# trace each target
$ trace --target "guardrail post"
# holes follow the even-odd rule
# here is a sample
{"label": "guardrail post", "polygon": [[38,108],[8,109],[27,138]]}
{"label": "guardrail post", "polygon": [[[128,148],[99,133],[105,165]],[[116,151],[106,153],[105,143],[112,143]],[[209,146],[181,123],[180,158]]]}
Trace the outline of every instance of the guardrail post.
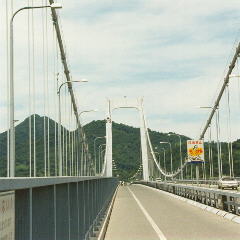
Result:
{"label": "guardrail post", "polygon": [[46,186],[32,189],[32,239],[35,240],[50,240],[54,239],[54,231],[55,227],[54,220],[55,220],[54,213],[54,187],[53,185],[51,186]]}
{"label": "guardrail post", "polygon": [[[89,208],[90,212],[90,227],[92,222],[93,224],[94,218],[93,204],[94,198],[93,199],[94,195],[93,193],[94,193],[93,189],[94,191],[93,185],[93,181],[89,181],[89,185],[90,201],[90,210]],[[92,231],[91,229],[91,233],[92,235]]]}
{"label": "guardrail post", "polygon": [[85,215],[85,196],[84,189],[85,183],[83,182],[79,182],[78,185],[78,190],[79,198],[78,196],[79,202],[79,239],[84,239],[85,232],[86,228],[85,223],[86,220]]}
{"label": "guardrail post", "polygon": [[56,236],[57,240],[65,240],[69,239],[69,214],[68,209],[69,211],[68,204],[68,184],[58,184],[60,185],[56,185],[56,221],[57,219],[56,226]]}
{"label": "guardrail post", "polygon": [[19,190],[15,191],[15,232],[16,240],[27,239],[29,239],[30,219],[30,211],[29,213],[30,207],[30,198],[29,189],[25,189],[23,190]]}
{"label": "guardrail post", "polygon": [[78,237],[78,216],[77,205],[78,207],[77,198],[77,183],[69,183],[69,205],[70,227],[70,239],[68,240],[77,239]]}

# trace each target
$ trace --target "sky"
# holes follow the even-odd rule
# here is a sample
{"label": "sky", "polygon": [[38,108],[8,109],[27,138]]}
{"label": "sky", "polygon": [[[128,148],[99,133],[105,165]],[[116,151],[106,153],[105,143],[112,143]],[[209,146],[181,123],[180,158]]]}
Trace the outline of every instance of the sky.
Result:
{"label": "sky", "polygon": [[[105,0],[100,1],[92,0],[58,0],[63,4],[63,8],[59,12],[70,69],[73,80],[88,79],[88,83],[74,85],[80,111],[92,109],[98,109],[99,111],[82,115],[83,124],[106,117],[107,99],[111,99],[124,97],[131,98],[144,97],[144,108],[149,128],[162,132],[174,132],[198,139],[202,127],[206,121],[209,111],[205,109],[200,109],[196,106],[211,106],[222,83],[227,69],[239,40],[239,24],[240,20],[239,1],[235,0],[176,0],[130,0],[123,0],[119,1]],[[27,112],[23,110],[27,104],[26,86],[24,81],[29,74],[26,68],[27,28],[27,16],[24,12],[15,23],[15,35],[19,40],[15,42],[16,52],[17,95],[16,114],[18,119],[22,120],[27,116]],[[230,136],[233,140],[239,137],[240,130],[238,126],[240,110],[238,85],[240,80],[236,78],[230,86],[231,106],[231,128],[227,127],[226,102],[222,103],[223,110],[220,114],[222,125],[222,138],[226,139]],[[0,68],[2,90],[0,99],[1,121],[0,131],[5,130],[6,114],[6,80],[6,53],[2,50],[0,54],[0,61],[2,68]],[[139,127],[139,118],[136,109],[114,110],[113,120],[133,126]],[[44,91],[37,88],[38,94],[36,105],[41,107]],[[36,81],[40,83],[42,71],[36,65]],[[36,27],[36,46],[41,45],[41,35]],[[14,9],[23,6],[28,1],[15,1]],[[36,61],[40,65],[41,61],[40,57],[41,51],[36,49]],[[40,24],[40,13],[35,14],[35,24]],[[6,46],[6,42],[3,37],[0,37],[1,44]],[[3,34],[7,30],[1,25],[0,30]],[[5,19],[4,13],[1,9],[1,21]],[[34,4],[41,4],[43,0],[36,0]],[[6,4],[5,0],[0,0],[2,5]],[[49,45],[49,55],[53,49]],[[49,64],[51,69],[51,62],[49,58]]]}

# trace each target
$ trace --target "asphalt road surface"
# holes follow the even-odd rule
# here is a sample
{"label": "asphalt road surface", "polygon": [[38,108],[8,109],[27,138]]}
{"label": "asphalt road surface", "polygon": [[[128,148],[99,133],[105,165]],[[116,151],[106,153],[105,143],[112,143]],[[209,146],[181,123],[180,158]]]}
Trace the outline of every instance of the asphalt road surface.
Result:
{"label": "asphalt road surface", "polygon": [[157,190],[141,185],[132,185],[130,186],[121,186],[118,191],[106,235],[104,240],[190,240],[240,240],[240,224],[235,223],[223,218],[171,197]]}

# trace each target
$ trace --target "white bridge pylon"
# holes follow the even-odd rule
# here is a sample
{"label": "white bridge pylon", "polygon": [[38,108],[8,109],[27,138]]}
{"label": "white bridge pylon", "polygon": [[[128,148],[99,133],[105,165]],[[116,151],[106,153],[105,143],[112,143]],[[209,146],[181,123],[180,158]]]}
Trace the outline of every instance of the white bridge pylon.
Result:
{"label": "white bridge pylon", "polygon": [[108,99],[107,109],[106,128],[106,149],[104,169],[103,175],[107,176],[108,177],[112,177],[112,116],[113,110],[119,109],[122,108],[132,108],[136,109],[139,113],[140,121],[140,126],[141,148],[142,161],[143,171],[143,179],[147,181],[149,180],[148,156],[147,147],[147,141],[148,139],[146,130],[144,113],[143,108],[143,98],[131,99],[124,97],[125,98],[117,99],[111,99],[113,100]]}

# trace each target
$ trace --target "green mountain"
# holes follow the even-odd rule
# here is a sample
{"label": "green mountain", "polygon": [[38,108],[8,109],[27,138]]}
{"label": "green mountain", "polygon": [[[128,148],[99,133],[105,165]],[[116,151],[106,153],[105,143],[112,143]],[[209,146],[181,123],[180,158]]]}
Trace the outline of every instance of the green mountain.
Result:
{"label": "green mountain", "polygon": [[[31,152],[32,162],[32,166],[34,153],[33,140],[34,139],[33,126],[34,120],[36,125],[36,130],[35,134],[36,138],[36,168],[37,176],[44,176],[44,159],[49,159],[51,170],[51,175],[54,175],[54,166],[57,154],[57,135],[55,134],[57,131],[57,124],[51,119],[37,115],[36,115],[26,119],[16,127],[16,166],[17,176],[29,176],[29,157]],[[140,129],[122,124],[113,123],[113,156],[117,169],[114,174],[125,180],[130,178],[137,170],[141,162],[140,141]],[[159,149],[164,147],[166,150],[166,168],[170,170],[170,153],[168,144],[162,145],[159,144],[160,141],[170,141],[172,145],[173,155],[173,168],[176,169],[179,165],[179,137],[175,135],[169,136],[165,133],[156,132],[149,129],[149,134],[155,152],[160,152],[160,156],[161,166],[163,166],[163,152]],[[94,157],[94,148],[93,143],[95,138],[101,136],[105,136],[105,120],[99,120],[97,121],[93,121],[86,125],[84,127],[91,155]],[[0,133],[0,176],[6,176],[7,160],[7,132]],[[240,176],[240,140],[233,143],[233,151],[234,165],[236,166],[235,175]],[[227,143],[221,143],[224,174],[228,176],[228,147]],[[214,174],[217,177],[217,158],[216,143],[213,143],[213,150]],[[182,153],[184,159],[187,153],[186,146],[186,142],[189,138],[181,135],[182,145]],[[62,131],[65,136],[73,137],[75,133],[64,129]],[[208,162],[208,145],[206,142],[205,147],[205,154],[206,162]],[[105,139],[98,139],[96,148],[98,154],[98,145],[105,143]],[[44,128],[47,129],[49,125],[49,135],[44,135]],[[209,164],[206,164],[207,168],[206,167],[207,175],[209,172]],[[32,144],[30,149],[29,143],[31,137],[32,138]],[[31,136],[29,135],[30,123],[31,125]],[[70,150],[67,150],[70,155],[72,154]]]}
{"label": "green mountain", "polygon": [[[56,123],[52,120],[46,117],[42,117],[38,115],[33,115],[29,118],[26,118],[23,122],[16,126],[15,132],[16,152],[16,166],[17,176],[29,176],[29,167],[30,163],[29,159],[30,153],[32,157],[32,164],[33,166],[34,146],[34,135],[35,133],[36,145],[36,171],[38,172],[38,176],[43,176],[44,168],[44,152],[44,148],[47,148],[47,146],[44,147],[44,138],[47,139],[49,138],[49,158],[53,160],[55,152],[55,131]],[[0,133],[0,176],[6,176],[7,162],[7,132]],[[49,125],[49,135],[44,136],[44,127],[46,130]],[[36,130],[34,134],[33,130],[34,120],[35,122]],[[29,143],[31,138],[32,141],[31,148]],[[31,136],[29,131],[31,125]]]}
{"label": "green mountain", "polygon": [[[122,124],[120,124],[113,122],[112,128],[113,144],[113,158],[117,166],[117,170],[115,174],[120,176],[120,178],[125,180],[134,175],[135,172],[137,171],[141,161],[140,135],[140,129]],[[84,126],[90,147],[91,151],[93,151],[93,142],[96,137],[105,135],[105,121],[93,121],[85,126]],[[157,147],[156,151],[161,148],[159,142],[162,141],[168,141],[169,139],[166,133],[161,133],[154,131],[149,130],[151,141],[154,148]],[[171,136],[171,139],[173,148],[173,152],[177,152],[173,155],[173,159],[179,159],[179,138],[176,136]],[[190,138],[181,135],[185,147],[186,149],[186,140]],[[165,146],[166,150],[166,154],[169,158],[168,147],[169,146]],[[104,143],[104,139],[99,140],[99,144]],[[171,163],[167,162],[167,168],[169,169]],[[175,165],[178,163],[174,161]]]}

